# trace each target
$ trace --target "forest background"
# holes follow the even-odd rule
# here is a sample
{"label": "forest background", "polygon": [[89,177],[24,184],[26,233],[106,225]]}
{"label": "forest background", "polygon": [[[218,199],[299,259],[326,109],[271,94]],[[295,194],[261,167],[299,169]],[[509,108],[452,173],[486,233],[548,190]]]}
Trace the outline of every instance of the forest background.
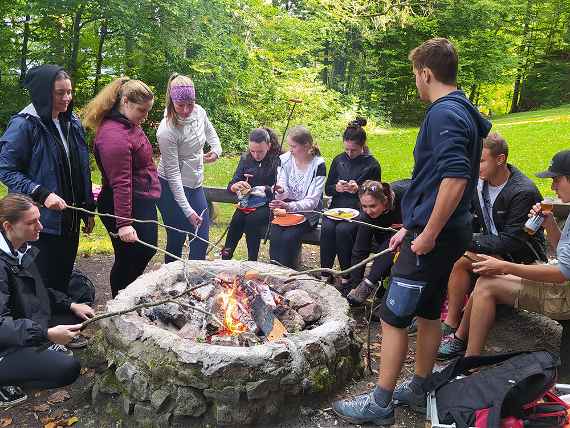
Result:
{"label": "forest background", "polygon": [[146,81],[157,93],[156,104],[145,127],[154,145],[154,131],[163,114],[165,86],[169,75],[174,71],[192,76],[196,84],[198,101],[207,111],[219,134],[226,151],[237,152],[245,147],[249,129],[261,125],[273,126],[280,134],[286,120],[290,97],[304,100],[295,113],[295,122],[307,124],[318,139],[325,140],[338,138],[347,121],[358,114],[371,119],[372,125],[417,125],[425,109],[418,100],[407,55],[411,49],[430,37],[439,36],[452,39],[460,54],[460,86],[483,113],[494,117],[501,114],[556,106],[570,102],[570,0],[272,0],[10,0],[0,0],[0,55],[0,132],[11,116],[30,101],[21,85],[29,67],[46,62],[63,65],[72,76],[75,89],[75,104],[80,108],[115,76],[126,75]]}

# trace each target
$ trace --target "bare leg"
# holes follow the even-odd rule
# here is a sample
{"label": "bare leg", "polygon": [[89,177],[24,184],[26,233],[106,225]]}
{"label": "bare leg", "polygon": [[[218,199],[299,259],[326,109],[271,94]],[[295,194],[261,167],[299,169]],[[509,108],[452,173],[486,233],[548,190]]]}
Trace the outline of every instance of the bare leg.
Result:
{"label": "bare leg", "polygon": [[396,328],[387,323],[382,320],[382,339],[380,371],[378,381],[378,385],[385,390],[394,390],[398,378],[401,372],[403,363],[407,354],[408,346],[408,338],[406,328]]}
{"label": "bare leg", "polygon": [[417,317],[418,329],[416,351],[415,374],[424,378],[431,374],[432,372],[436,356],[441,339],[441,331],[439,319],[435,320],[429,320],[421,317]]}
{"label": "bare leg", "polygon": [[449,278],[448,285],[448,313],[445,322],[448,325],[452,327],[457,328],[461,320],[461,312],[465,296],[469,291],[471,283],[472,262],[465,257],[460,257],[455,263]]}
{"label": "bare leg", "polygon": [[470,317],[469,325],[469,337],[466,356],[479,355],[486,341],[488,334],[494,323],[497,304],[503,304],[513,306],[517,296],[522,287],[520,278],[512,275],[507,275],[503,276],[482,277],[478,280],[472,297],[473,299],[471,312],[474,316]]}

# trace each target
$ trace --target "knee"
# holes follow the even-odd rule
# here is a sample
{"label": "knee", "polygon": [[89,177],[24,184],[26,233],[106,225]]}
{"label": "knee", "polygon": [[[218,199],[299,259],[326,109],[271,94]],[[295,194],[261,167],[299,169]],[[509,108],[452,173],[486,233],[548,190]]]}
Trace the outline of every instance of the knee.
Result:
{"label": "knee", "polygon": [[461,256],[455,263],[453,267],[453,271],[458,272],[468,272],[466,273],[472,272],[472,262],[465,257]]}
{"label": "knee", "polygon": [[347,223],[346,224],[342,223],[343,224],[339,224],[336,228],[336,237],[341,240],[340,242],[346,243],[352,241],[353,234],[352,233],[353,228],[351,224]]}
{"label": "knee", "polygon": [[62,355],[63,357],[57,367],[53,367],[55,377],[54,382],[60,385],[57,387],[62,387],[73,383],[79,376],[81,367],[78,358],[72,357],[66,355]]}
{"label": "knee", "polygon": [[494,281],[493,282],[493,277],[480,277],[477,281],[474,290],[473,295],[474,293],[474,298],[479,299],[494,299],[496,294],[497,287]]}

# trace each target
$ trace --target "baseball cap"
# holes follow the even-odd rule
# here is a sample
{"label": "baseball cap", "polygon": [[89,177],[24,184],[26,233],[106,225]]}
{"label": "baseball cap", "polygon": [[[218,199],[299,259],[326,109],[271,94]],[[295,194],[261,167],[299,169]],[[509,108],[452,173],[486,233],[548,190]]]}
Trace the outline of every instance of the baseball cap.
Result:
{"label": "baseball cap", "polygon": [[554,155],[547,170],[536,174],[537,177],[542,178],[551,178],[561,176],[570,176],[570,150],[564,150]]}

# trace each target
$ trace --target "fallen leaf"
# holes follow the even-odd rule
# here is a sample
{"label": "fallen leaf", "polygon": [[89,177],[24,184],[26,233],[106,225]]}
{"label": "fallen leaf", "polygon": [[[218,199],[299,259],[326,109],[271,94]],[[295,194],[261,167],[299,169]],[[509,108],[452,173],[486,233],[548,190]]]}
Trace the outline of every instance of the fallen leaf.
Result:
{"label": "fallen leaf", "polygon": [[53,404],[54,403],[59,403],[67,400],[71,398],[70,393],[64,390],[59,390],[61,391],[57,391],[50,395],[47,399],[47,403]]}
{"label": "fallen leaf", "polygon": [[64,420],[61,420],[60,423],[63,423],[63,426],[71,426],[78,422],[79,420],[80,419],[76,416],[73,416],[69,418]]}
{"label": "fallen leaf", "polygon": [[45,416],[40,418],[40,422],[44,425],[46,425],[54,420],[54,418],[49,416]]}
{"label": "fallen leaf", "polygon": [[7,426],[11,425],[13,420],[12,417],[4,417],[0,418],[0,428],[9,427]]}
{"label": "fallen leaf", "polygon": [[37,405],[32,408],[33,411],[36,412],[45,412],[49,410],[49,405],[45,403],[43,404]]}

